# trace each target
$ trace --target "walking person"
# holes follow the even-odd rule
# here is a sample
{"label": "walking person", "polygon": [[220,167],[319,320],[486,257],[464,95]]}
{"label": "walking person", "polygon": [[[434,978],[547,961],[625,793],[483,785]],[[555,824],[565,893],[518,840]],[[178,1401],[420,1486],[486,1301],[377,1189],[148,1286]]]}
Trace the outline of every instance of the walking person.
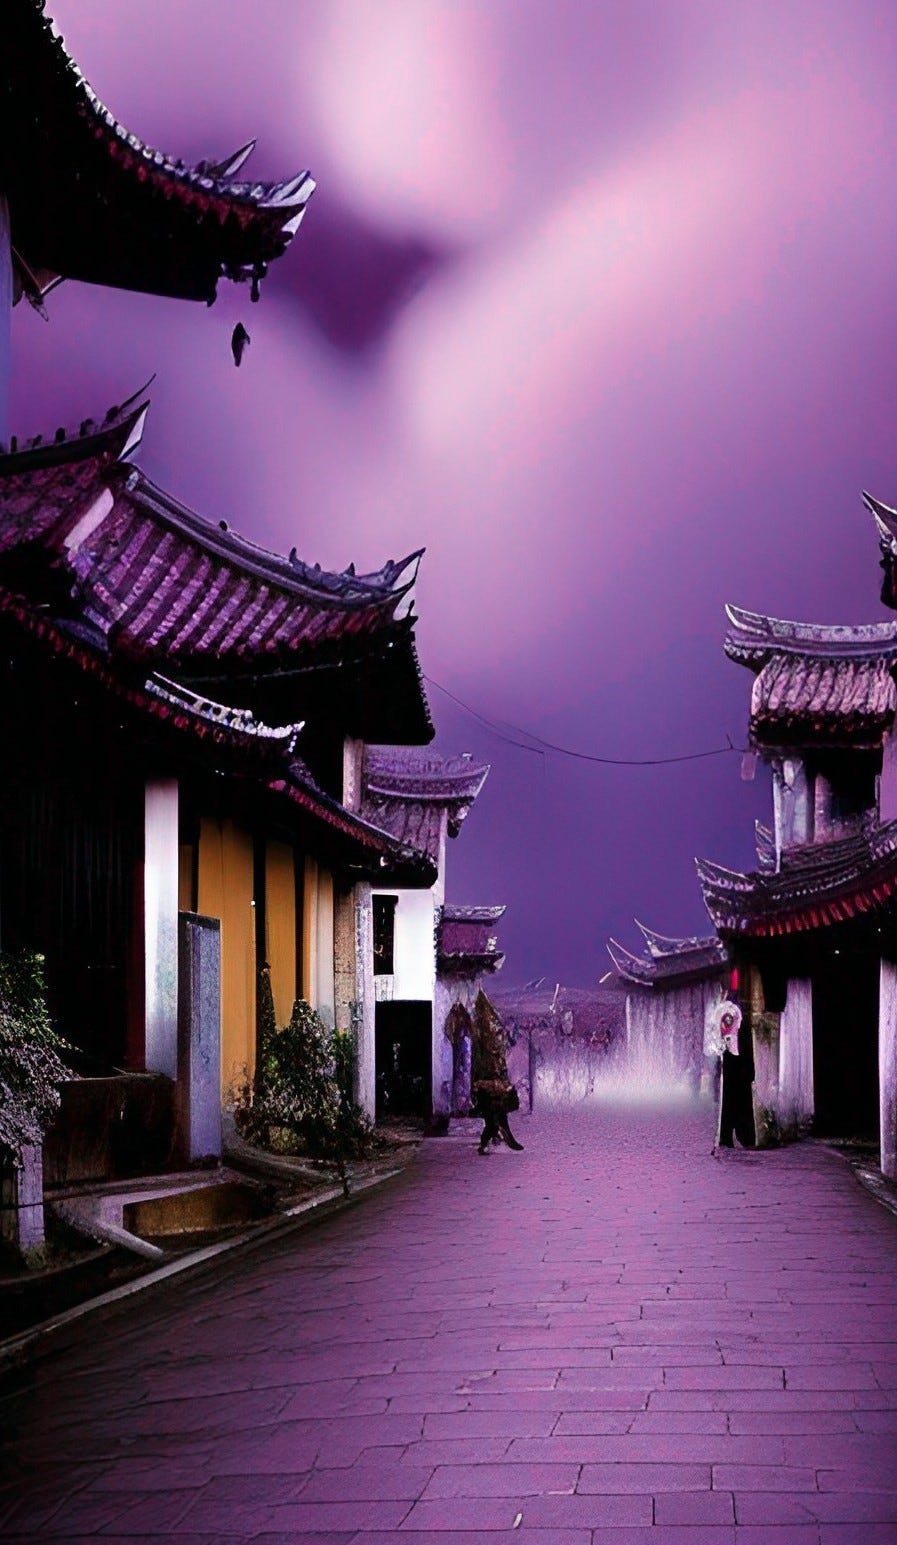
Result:
{"label": "walking person", "polygon": [[491,1143],[504,1141],[513,1151],[521,1151],[523,1146],[512,1134],[508,1120],[509,1111],[519,1109],[519,1097],[508,1076],[505,1033],[499,1014],[481,989],[474,1005],[472,1042],[471,1085],[477,1108],[484,1120],[478,1151],[482,1156],[488,1152]]}

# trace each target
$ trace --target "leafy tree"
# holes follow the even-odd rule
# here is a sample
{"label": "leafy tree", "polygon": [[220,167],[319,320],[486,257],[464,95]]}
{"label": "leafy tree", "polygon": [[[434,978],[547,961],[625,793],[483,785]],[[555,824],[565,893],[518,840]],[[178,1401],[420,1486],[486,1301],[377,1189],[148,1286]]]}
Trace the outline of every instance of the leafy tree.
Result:
{"label": "leafy tree", "polygon": [[61,1057],[68,1048],[52,1027],[47,1007],[42,955],[31,953],[0,955],[0,1152],[20,1164],[22,1147],[40,1144],[60,1105],[59,1085],[72,1076]]}

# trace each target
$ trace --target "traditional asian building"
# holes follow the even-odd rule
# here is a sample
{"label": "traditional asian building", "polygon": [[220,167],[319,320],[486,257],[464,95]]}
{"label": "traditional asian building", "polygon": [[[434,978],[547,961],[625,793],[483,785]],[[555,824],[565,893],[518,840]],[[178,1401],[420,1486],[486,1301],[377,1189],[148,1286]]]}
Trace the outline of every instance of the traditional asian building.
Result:
{"label": "traditional asian building", "polygon": [[351,750],[369,736],[395,742],[428,740],[433,731],[416,661],[410,596],[419,554],[369,575],[335,574],[272,554],[178,504],[131,463],[148,405],[142,397],[69,434],[31,442],[0,458],[0,712],[7,755],[0,773],[0,911],[3,947],[38,949],[45,955],[53,1014],[66,1037],[80,1052],[82,1073],[146,1069],[178,1080],[178,913],[219,920],[221,954],[220,1100],[254,1067],[257,967],[269,962],[278,1020],[284,1024],[298,995],[359,1037],[361,1099],[374,1109],[372,885],[387,878],[409,896],[419,886],[429,899],[438,859],[345,805],[343,781]]}
{"label": "traditional asian building", "polygon": [[716,935],[707,937],[667,938],[637,922],[646,943],[642,955],[635,955],[612,938],[607,947],[619,980],[626,986],[625,1015],[625,1043],[628,1058],[633,1067],[674,1083],[684,1081],[697,1090],[702,1074],[704,1029],[707,1010],[728,984],[730,969],[727,948]]}
{"label": "traditional asian building", "polygon": [[[367,821],[428,858],[437,873],[430,890],[391,886],[375,887],[373,894],[378,1102],[381,1110],[419,1114],[449,1114],[452,1104],[452,1049],[444,1031],[450,993],[438,987],[438,938],[444,903],[447,838],[456,838],[488,775],[488,767],[475,764],[468,756],[451,756],[399,746],[365,746],[360,773],[360,812]],[[493,970],[501,961],[480,937],[482,919],[474,924],[477,945],[482,943]]]}
{"label": "traditional asian building", "polygon": [[758,867],[745,874],[702,860],[697,869],[708,912],[737,964],[753,1031],[757,1071],[755,1098],[760,1132],[813,1130],[839,1137],[879,1136],[883,1172],[897,1175],[897,769],[894,740],[897,708],[897,622],[852,626],[819,626],[780,620],[729,607],[726,653],[753,673],[749,734],[752,751],[772,768],[773,825],[758,829]]}
{"label": "traditional asian building", "polygon": [[[3,778],[32,805],[31,822],[19,830],[5,812],[3,944],[37,931],[60,943],[72,967],[66,1004],[83,1037],[102,1043],[104,1057],[112,1052],[107,1033],[114,1020],[122,1037],[122,998],[128,997],[128,1057],[171,1064],[170,1028],[160,1032],[152,993],[159,989],[168,1011],[178,983],[168,970],[174,947],[167,932],[159,956],[152,955],[150,916],[157,906],[168,915],[170,897],[156,897],[133,835],[132,811],[118,821],[134,792],[121,745],[105,764],[85,737],[93,721],[73,711],[90,697],[114,656],[100,719],[119,708],[119,739],[136,714],[140,728],[183,732],[191,723],[196,740],[252,758],[249,748],[290,744],[290,726],[273,736],[250,714],[235,719],[209,702],[185,701],[155,671],[121,670],[127,648],[111,651],[101,623],[78,619],[79,582],[72,566],[72,596],[43,597],[55,501],[59,502],[61,539],[77,551],[83,538],[107,519],[109,489],[100,490],[96,507],[80,504],[82,526],[65,525],[100,460],[121,459],[138,433],[138,416],[113,411],[100,429],[86,419],[75,438],[58,429],[52,443],[33,442],[21,452],[7,430],[11,309],[23,296],[43,314],[45,295],[64,278],[212,303],[220,277],[249,282],[253,301],[270,263],[282,254],[295,234],[314,186],[306,171],[272,184],[240,179],[252,142],[227,159],[188,164],[151,148],[114,119],[87,84],[44,12],[44,0],[6,0],[0,61],[0,452],[14,485],[4,550],[2,632],[21,657],[9,656],[10,691],[2,714],[18,758],[7,757]],[[140,886],[146,886],[146,971],[122,943]],[[34,873],[43,843],[65,856],[54,895],[52,877]],[[146,783],[146,814],[170,835],[173,817],[169,795],[152,800]],[[39,1196],[39,1154],[32,1152],[11,1186]],[[218,942],[196,925],[188,957],[212,960]],[[56,738],[50,723],[34,724],[33,709],[40,700],[58,712]],[[31,672],[40,689],[36,700],[13,707]],[[101,953],[90,978],[76,941],[89,937],[88,957]],[[56,994],[62,980],[61,957],[48,963]],[[248,334],[238,326],[233,338],[236,363]],[[156,585],[160,570],[150,562],[140,584]],[[203,1041],[203,1077],[217,1087]],[[215,1120],[196,1141],[214,1142]],[[42,1224],[33,1213],[30,1237],[42,1236]],[[65,566],[55,565],[53,583],[65,581]],[[28,516],[34,514],[37,530],[32,544]],[[68,672],[65,697],[55,690]],[[139,572],[139,548],[129,554]],[[25,766],[35,774],[28,788]]]}

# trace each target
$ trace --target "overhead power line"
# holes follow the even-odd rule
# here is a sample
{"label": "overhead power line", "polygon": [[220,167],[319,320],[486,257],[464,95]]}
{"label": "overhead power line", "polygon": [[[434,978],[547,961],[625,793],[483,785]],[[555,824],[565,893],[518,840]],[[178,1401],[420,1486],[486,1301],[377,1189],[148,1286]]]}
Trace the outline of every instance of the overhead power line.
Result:
{"label": "overhead power line", "polygon": [[[578,750],[549,741],[521,727],[489,718],[472,707],[431,677],[425,676],[426,681],[462,709],[485,726],[500,739],[523,750],[542,755],[548,752],[591,763],[610,766],[648,767],[695,761],[732,753],[739,750],[727,736],[727,745],[717,748],[672,756],[644,758],[624,758],[603,756]],[[526,741],[514,737],[526,736]]]}

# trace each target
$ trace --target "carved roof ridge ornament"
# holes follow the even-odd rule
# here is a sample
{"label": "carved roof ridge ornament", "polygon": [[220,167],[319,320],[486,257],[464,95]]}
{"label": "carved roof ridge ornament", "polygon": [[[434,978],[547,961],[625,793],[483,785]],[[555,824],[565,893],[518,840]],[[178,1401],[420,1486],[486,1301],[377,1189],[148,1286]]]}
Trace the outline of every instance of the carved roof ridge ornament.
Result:
{"label": "carved roof ridge ornament", "polygon": [[658,959],[674,955],[680,955],[692,950],[705,948],[715,942],[713,936],[686,936],[676,937],[663,935],[647,927],[636,917],[634,922],[644,936],[647,947],[652,956]]}
{"label": "carved roof ridge ornament", "polygon": [[[154,483],[139,467],[130,470],[126,485],[131,498],[160,522],[217,556],[228,558],[242,568],[294,594],[311,598],[319,605],[361,609],[382,601],[400,602],[414,587],[425,548],[421,547],[400,560],[389,559],[378,572],[357,575],[353,563],[340,573],[300,561],[294,548],[289,557],[280,556],[232,530],[227,522],[209,520]],[[86,417],[76,429],[57,429],[52,437],[38,435],[20,443],[15,436],[8,449],[0,448],[0,479],[54,466],[59,467],[108,453],[110,462],[127,463],[141,444],[150,402],[148,391],[154,376],[121,404],[110,407],[101,421]]]}
{"label": "carved roof ridge ornament", "polygon": [[150,401],[147,392],[155,378],[153,374],[145,384],[123,402],[110,407],[101,421],[87,416],[76,428],[57,428],[50,439],[40,434],[21,441],[14,435],[8,447],[0,443],[0,478],[18,475],[26,471],[78,462],[108,452],[110,460],[125,462],[135,453],[141,443]]}
{"label": "carved roof ridge ornament", "polygon": [[876,498],[864,490],[861,496],[866,509],[871,513],[875,521],[882,550],[893,556],[897,556],[897,511]]}
{"label": "carved roof ridge ornament", "polygon": [[[647,954],[640,956],[636,955],[612,937],[605,946],[619,976],[642,986],[658,987],[683,985],[687,982],[717,976],[727,968],[728,952],[716,934],[664,941],[674,947],[658,951],[652,948],[649,940]],[[646,938],[651,931],[638,924]]]}
{"label": "carved roof ridge ornament", "polygon": [[442,908],[441,915],[442,920],[448,922],[474,922],[485,923],[498,921],[505,913],[507,909],[507,904],[485,905],[464,905],[449,903],[445,903]]}
{"label": "carved roof ridge ornament", "polygon": [[[322,606],[333,605],[343,609],[355,607],[364,608],[383,600],[399,601],[414,587],[424,549],[419,549],[398,562],[390,559],[379,572],[368,575],[356,575],[353,568],[339,573],[301,562],[292,548],[290,557],[284,558],[234,531],[226,521],[214,522],[196,512],[151,481],[143,471],[135,468],[128,488],[133,499],[169,528],[187,537],[214,555],[234,561],[242,569],[297,595],[306,596]],[[400,586],[396,583],[412,565],[413,573]]]}
{"label": "carved roof ridge ornament", "polygon": [[305,726],[305,721],[298,721],[289,725],[271,726],[256,717],[250,709],[238,708],[217,702],[157,672],[153,672],[145,683],[146,689],[175,705],[184,707],[206,719],[257,737],[281,743],[291,752],[294,748],[296,740]]}
{"label": "carved roof ridge ornament", "polygon": [[730,658],[759,667],[769,655],[781,652],[832,659],[857,657],[897,659],[897,621],[857,624],[828,624],[806,623],[756,613],[727,603],[725,609],[730,628],[726,638],[725,649]]}

